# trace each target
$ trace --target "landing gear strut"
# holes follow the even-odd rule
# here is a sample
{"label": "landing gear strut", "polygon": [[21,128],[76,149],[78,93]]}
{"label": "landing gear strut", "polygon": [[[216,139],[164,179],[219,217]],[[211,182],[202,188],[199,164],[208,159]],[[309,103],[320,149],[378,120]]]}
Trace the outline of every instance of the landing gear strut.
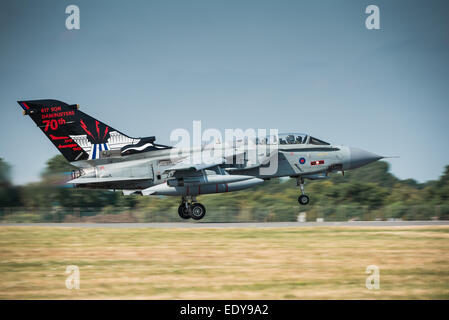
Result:
{"label": "landing gear strut", "polygon": [[300,205],[307,205],[309,202],[309,198],[304,192],[304,180],[302,177],[298,177],[300,178],[297,178],[297,185],[299,185],[300,186],[301,194],[298,198],[298,201]]}
{"label": "landing gear strut", "polygon": [[204,206],[196,201],[195,197],[183,197],[180,205],[178,209],[178,213],[181,218],[183,219],[187,219],[191,218],[195,220],[199,220],[203,218],[206,214],[206,210]]}

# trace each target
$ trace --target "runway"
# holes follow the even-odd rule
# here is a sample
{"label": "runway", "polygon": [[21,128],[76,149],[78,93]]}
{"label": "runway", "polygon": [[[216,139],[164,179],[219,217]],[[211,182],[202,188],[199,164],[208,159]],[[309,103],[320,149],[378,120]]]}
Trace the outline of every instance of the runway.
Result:
{"label": "runway", "polygon": [[449,225],[449,221],[360,221],[338,222],[253,222],[231,223],[210,223],[192,222],[175,222],[153,223],[20,223],[0,224],[0,227],[15,226],[51,227],[92,228],[281,228],[304,227],[364,227],[391,227],[414,226],[444,226]]}

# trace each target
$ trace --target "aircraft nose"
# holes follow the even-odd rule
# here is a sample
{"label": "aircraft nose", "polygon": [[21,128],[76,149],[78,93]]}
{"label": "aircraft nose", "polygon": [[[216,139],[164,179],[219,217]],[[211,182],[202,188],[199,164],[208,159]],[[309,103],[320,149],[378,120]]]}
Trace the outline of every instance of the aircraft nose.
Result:
{"label": "aircraft nose", "polygon": [[352,169],[358,168],[360,167],[376,161],[382,159],[383,157],[367,151],[358,148],[350,147],[349,146],[350,159],[349,168]]}

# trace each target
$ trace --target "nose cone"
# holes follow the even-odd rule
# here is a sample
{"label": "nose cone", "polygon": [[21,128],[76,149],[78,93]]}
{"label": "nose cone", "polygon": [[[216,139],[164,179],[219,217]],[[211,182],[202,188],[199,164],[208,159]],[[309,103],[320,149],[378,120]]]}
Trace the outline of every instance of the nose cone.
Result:
{"label": "nose cone", "polygon": [[368,164],[376,161],[383,158],[383,157],[367,151],[362,150],[362,149],[351,147],[349,147],[350,160],[349,165],[349,169],[354,169]]}

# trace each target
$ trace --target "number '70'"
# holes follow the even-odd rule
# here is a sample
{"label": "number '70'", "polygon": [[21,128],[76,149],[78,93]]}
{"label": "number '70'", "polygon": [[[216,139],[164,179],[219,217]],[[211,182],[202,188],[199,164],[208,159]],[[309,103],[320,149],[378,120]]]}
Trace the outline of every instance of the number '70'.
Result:
{"label": "number '70'", "polygon": [[50,127],[51,130],[56,130],[58,127],[58,122],[54,119],[50,120],[43,120],[44,125],[45,123],[45,127],[44,131],[48,131],[49,127]]}

